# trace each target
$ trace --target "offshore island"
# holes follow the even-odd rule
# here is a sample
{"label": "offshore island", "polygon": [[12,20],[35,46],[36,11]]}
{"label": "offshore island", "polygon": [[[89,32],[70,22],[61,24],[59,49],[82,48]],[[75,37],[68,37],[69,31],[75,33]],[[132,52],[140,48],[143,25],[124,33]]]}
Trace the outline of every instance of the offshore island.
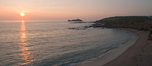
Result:
{"label": "offshore island", "polygon": [[[78,64],[78,66],[152,66],[152,51],[151,53],[152,49],[152,16],[117,16],[113,17],[110,17],[95,21],[93,25],[89,27],[99,28],[101,27],[112,28],[116,28],[129,31],[136,34],[139,38],[138,39],[135,43],[136,44],[134,44],[128,48],[122,53],[118,56],[114,58],[110,61],[108,62],[104,62],[103,63],[103,58],[100,58],[100,57],[90,62],[82,63],[83,64]],[[105,61],[105,58],[104,60]]]}

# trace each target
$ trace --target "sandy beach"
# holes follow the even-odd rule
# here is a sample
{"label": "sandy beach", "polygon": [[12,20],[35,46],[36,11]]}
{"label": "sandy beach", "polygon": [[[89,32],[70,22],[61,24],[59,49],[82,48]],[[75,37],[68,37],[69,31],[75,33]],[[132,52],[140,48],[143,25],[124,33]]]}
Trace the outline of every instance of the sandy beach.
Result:
{"label": "sandy beach", "polygon": [[[105,62],[107,58],[104,60],[102,59],[105,59],[101,57],[96,59],[95,60],[80,64],[77,65],[80,66],[151,66],[150,62],[152,62],[150,58],[152,58],[152,56],[149,55],[151,55],[150,52],[152,45],[150,45],[151,42],[147,40],[148,38],[148,36],[149,32],[147,31],[140,31],[132,29],[124,29],[122,30],[126,30],[131,32],[137,34],[139,38],[138,39],[133,45],[127,47],[129,48],[125,49],[125,48],[127,48],[122,46],[121,48],[111,51],[110,52],[110,53],[114,55],[110,55],[114,57],[106,56],[111,58],[111,61],[109,62]],[[119,51],[121,49],[125,51],[117,52],[119,53],[115,54],[111,53],[112,52]]]}

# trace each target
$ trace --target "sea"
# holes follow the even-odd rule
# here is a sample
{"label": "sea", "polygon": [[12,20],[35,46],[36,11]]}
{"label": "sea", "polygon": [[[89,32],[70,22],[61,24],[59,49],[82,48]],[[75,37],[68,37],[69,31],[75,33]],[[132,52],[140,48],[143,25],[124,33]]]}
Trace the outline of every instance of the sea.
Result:
{"label": "sea", "polygon": [[105,55],[108,52],[125,44],[129,41],[136,37],[136,35],[130,32],[124,30],[111,28],[92,28],[94,27],[87,28],[85,27],[94,24],[90,22],[84,23],[77,23],[62,21],[30,21],[22,20],[20,21],[11,21],[5,22],[1,21],[0,24],[0,66],[71,66],[81,62],[84,62],[90,59],[95,58],[101,56],[101,57]]}

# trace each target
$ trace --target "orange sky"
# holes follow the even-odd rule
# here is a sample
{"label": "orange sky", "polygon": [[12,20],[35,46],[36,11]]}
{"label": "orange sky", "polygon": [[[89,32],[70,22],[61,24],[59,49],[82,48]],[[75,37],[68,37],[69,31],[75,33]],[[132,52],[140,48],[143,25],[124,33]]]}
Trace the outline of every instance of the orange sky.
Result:
{"label": "orange sky", "polygon": [[25,19],[34,19],[45,20],[45,19],[49,20],[54,19],[52,20],[64,19],[62,20],[76,18],[80,18],[88,20],[94,20],[99,19],[104,17],[113,16],[118,16],[125,15],[123,16],[134,15],[140,15],[147,16],[152,15],[152,11],[149,10],[152,10],[152,3],[151,5],[152,0],[0,0],[0,20],[19,19],[20,19],[19,13],[21,12],[25,12]]}

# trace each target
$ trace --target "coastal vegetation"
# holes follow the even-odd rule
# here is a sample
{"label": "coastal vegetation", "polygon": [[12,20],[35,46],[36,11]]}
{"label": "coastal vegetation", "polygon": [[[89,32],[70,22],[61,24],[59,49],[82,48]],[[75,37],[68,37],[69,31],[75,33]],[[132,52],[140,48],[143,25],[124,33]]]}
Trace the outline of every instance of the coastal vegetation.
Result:
{"label": "coastal vegetation", "polygon": [[93,25],[95,26],[100,24],[104,24],[104,27],[108,27],[119,28],[132,28],[140,30],[149,30],[149,29],[152,24],[152,17],[150,16],[117,16],[115,17],[111,17],[102,19],[95,22],[96,24]]}
{"label": "coastal vegetation", "polygon": [[150,35],[149,33],[149,39],[152,40],[152,16],[117,16],[113,17],[110,17],[99,20],[95,22],[95,25],[94,23],[92,27],[101,27],[116,28],[130,28],[134,29],[141,30],[149,31]]}

